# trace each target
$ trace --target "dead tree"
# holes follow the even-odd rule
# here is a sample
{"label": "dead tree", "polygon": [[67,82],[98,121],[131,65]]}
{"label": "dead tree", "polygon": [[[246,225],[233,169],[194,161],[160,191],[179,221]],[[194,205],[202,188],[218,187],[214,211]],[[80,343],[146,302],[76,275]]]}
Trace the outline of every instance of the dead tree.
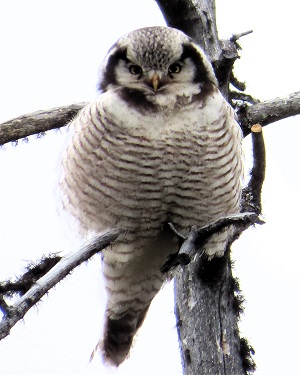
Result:
{"label": "dead tree", "polygon": [[[250,373],[256,368],[251,356],[252,349],[245,339],[240,338],[237,323],[242,308],[241,303],[242,299],[237,282],[232,275],[229,245],[223,257],[210,260],[194,252],[199,249],[211,235],[228,225],[233,225],[235,229],[235,239],[239,237],[240,233],[254,223],[261,223],[259,216],[261,209],[260,194],[264,177],[265,163],[263,138],[260,126],[251,126],[258,123],[263,126],[287,117],[300,114],[300,92],[294,93],[285,98],[278,98],[265,102],[261,102],[244,93],[245,87],[233,76],[232,69],[238,54],[238,39],[247,33],[232,36],[230,40],[219,40],[217,32],[214,0],[156,0],[165,18],[167,25],[180,29],[197,41],[209,56],[215,70],[222,93],[236,109],[243,132],[245,137],[251,133],[254,147],[254,162],[251,179],[244,191],[240,216],[223,218],[203,228],[194,228],[187,238],[182,238],[183,245],[177,257],[168,260],[161,272],[177,267],[175,306],[182,358],[183,371],[184,375],[209,374],[223,374],[240,375]],[[45,257],[35,265],[31,265],[19,279],[13,282],[8,281],[0,283],[0,307],[5,316],[0,324],[0,339],[7,336],[16,322],[23,318],[27,311],[38,302],[46,292],[78,265],[104,248],[117,238],[120,233],[113,230],[101,236],[95,238],[67,257],[61,258],[55,255]],[[19,117],[0,125],[0,144],[18,140],[34,134],[40,134],[52,129],[64,126],[87,103],[79,103],[44,111],[40,111]],[[14,294],[22,295],[20,299],[13,307],[6,302],[6,298]],[[238,91],[229,91],[230,82]]]}

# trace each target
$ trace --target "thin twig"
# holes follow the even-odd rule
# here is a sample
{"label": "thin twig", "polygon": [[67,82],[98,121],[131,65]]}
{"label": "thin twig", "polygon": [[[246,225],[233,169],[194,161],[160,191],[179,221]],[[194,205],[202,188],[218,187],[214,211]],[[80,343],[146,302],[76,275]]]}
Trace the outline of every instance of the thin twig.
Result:
{"label": "thin twig", "polygon": [[233,72],[231,72],[230,77],[230,83],[236,88],[241,91],[245,91],[246,90],[246,86],[245,82],[242,82],[238,80],[235,76]]}
{"label": "thin twig", "polygon": [[51,254],[35,262],[36,263],[31,262],[26,268],[26,272],[14,281],[8,280],[0,283],[0,309],[5,311],[5,305],[2,306],[2,301],[3,303],[5,297],[9,298],[15,295],[23,296],[32,286],[35,282],[43,276],[60,261],[62,257],[56,254]]}
{"label": "thin twig", "polygon": [[253,30],[250,30],[248,31],[236,34],[233,34],[230,39],[231,42],[235,42],[241,38],[242,37],[250,34],[253,33]]}
{"label": "thin twig", "polygon": [[[260,101],[252,96],[248,94],[241,92],[234,91],[230,91],[230,99],[233,100],[240,101],[252,104],[256,104],[260,103]],[[244,103],[243,104],[244,106]]]}

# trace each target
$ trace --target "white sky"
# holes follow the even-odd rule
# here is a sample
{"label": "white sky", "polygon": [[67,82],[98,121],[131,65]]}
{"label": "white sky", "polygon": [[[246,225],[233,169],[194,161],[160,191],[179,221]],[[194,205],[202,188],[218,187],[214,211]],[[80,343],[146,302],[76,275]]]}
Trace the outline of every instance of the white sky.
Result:
{"label": "white sky", "polygon": [[[14,0],[0,4],[1,57],[0,62],[0,122],[33,111],[92,99],[95,95],[98,67],[109,47],[123,34],[135,28],[165,23],[154,0],[78,1],[57,0],[45,2]],[[233,257],[236,262],[236,271],[247,301],[246,310],[240,329],[256,349],[257,375],[268,374],[276,375],[294,373],[298,370],[298,348],[300,305],[299,245],[298,228],[300,205],[299,147],[300,131],[300,116],[268,126],[264,131],[267,148],[267,173],[263,198],[266,223],[263,227],[248,230],[234,246]],[[0,343],[0,361],[1,375],[30,374],[56,375],[65,374],[81,375],[104,374],[181,374],[173,307],[172,284],[165,288],[156,299],[136,342],[131,358],[116,371],[104,367],[98,357],[89,364],[89,356],[100,337],[105,304],[99,257],[95,257],[77,270],[47,295],[40,304],[26,315],[24,321],[16,325],[9,337]],[[78,239],[58,214],[58,199],[57,184],[60,154],[66,138],[64,131],[52,133],[41,139],[31,137],[28,143],[21,142],[16,148],[8,145],[0,149],[0,172],[2,179],[0,186],[0,249],[0,279],[19,274],[27,261],[36,259],[47,253],[70,250],[78,245]],[[236,63],[236,75],[248,84],[248,92],[262,100],[299,91],[298,4],[291,0],[286,0],[284,5],[269,0],[252,2],[227,0],[217,2],[219,31],[222,37],[252,29],[254,33],[242,39],[241,59]]]}

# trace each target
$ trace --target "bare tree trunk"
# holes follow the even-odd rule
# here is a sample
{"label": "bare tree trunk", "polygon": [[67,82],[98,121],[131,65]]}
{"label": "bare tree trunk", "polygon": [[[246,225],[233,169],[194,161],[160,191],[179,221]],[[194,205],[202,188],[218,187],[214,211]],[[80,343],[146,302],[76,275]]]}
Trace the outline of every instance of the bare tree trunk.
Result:
{"label": "bare tree trunk", "polygon": [[[244,339],[240,339],[237,325],[239,313],[241,310],[238,286],[232,275],[229,247],[224,256],[210,261],[201,257],[183,268],[176,278],[175,306],[184,375],[204,375],[209,374],[243,375],[252,371],[255,367],[249,355],[251,350]],[[227,99],[229,82],[232,78],[231,70],[237,56],[236,43],[237,36],[228,41],[219,41],[217,34],[214,0],[156,0],[169,26],[180,29],[193,38],[202,46],[212,61],[223,94]],[[26,277],[28,272],[21,278],[22,284],[18,289],[15,284],[10,282],[2,283],[0,293],[0,308],[6,315],[0,330],[0,337],[6,337],[17,320],[22,319],[27,310],[37,302],[60,278],[56,278],[56,272],[61,263],[49,270],[60,259],[48,257],[30,271],[30,283]],[[0,144],[17,140],[35,134],[64,126],[86,103],[78,104],[37,112],[16,118],[0,125]],[[263,103],[255,102],[253,106],[243,106],[238,115],[245,136],[250,133],[250,126],[256,122],[266,125],[277,120],[300,113],[300,93],[296,92],[285,98],[277,98]],[[260,199],[253,200],[253,189],[257,192],[256,199],[261,188],[262,178],[257,184],[257,175],[263,175],[259,169],[264,169],[263,140],[259,133],[254,151],[256,162],[262,159],[263,163],[255,163],[252,175],[256,180],[248,185],[244,192],[242,211],[260,212]],[[16,291],[24,297],[13,309],[7,306],[3,297],[12,295]],[[40,284],[38,289],[31,290],[36,280],[47,272],[46,283]],[[79,263],[77,259],[64,270],[68,272],[86,258],[82,259]],[[62,259],[64,265],[67,259]],[[50,279],[54,277],[58,280]]]}
{"label": "bare tree trunk", "polygon": [[[245,374],[243,363],[240,353],[241,345],[237,325],[237,306],[234,294],[235,284],[231,271],[230,256],[226,255],[221,259],[212,260],[209,265],[202,262],[201,258],[184,268],[178,275],[176,279],[176,288],[175,301],[178,333],[181,348],[183,371],[184,375],[208,374],[219,375],[228,374],[232,375]],[[202,272],[205,267],[205,271],[206,277]]]}
{"label": "bare tree trunk", "polygon": [[[237,324],[239,308],[238,300],[235,295],[236,283],[232,275],[229,248],[223,257],[209,261],[200,257],[195,261],[184,267],[177,275],[175,283],[175,308],[179,341],[181,350],[183,371],[184,375],[204,375],[208,374],[219,375],[227,374],[234,375],[243,375],[247,373],[243,356],[243,342],[240,338]],[[180,29],[197,41],[206,52],[212,62],[224,96],[228,98],[228,88],[232,66],[237,56],[236,45],[232,41],[222,42],[218,40],[215,13],[215,0],[182,1],[156,0],[168,25]]]}
{"label": "bare tree trunk", "polygon": [[216,15],[215,0],[156,0],[162,12],[168,26],[176,28],[181,30],[195,40],[203,49],[213,65],[219,84],[220,90],[227,99],[229,92],[229,84],[232,68],[235,61],[238,56],[236,43],[233,36],[232,40],[221,41],[218,38],[216,22]]}
{"label": "bare tree trunk", "polygon": [[219,58],[222,52],[220,42],[217,35],[215,8],[215,0],[199,0],[195,1],[187,0],[156,0],[163,14],[168,26],[176,28],[193,38],[205,51],[212,62],[219,60]]}

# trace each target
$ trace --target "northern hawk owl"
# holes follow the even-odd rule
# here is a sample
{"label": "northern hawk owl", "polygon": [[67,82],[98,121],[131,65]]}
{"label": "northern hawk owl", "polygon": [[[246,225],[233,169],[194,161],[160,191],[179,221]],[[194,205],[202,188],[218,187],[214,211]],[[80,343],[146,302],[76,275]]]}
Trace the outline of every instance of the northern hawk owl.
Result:
{"label": "northern hawk owl", "polygon": [[[134,31],[120,38],[110,49],[101,67],[98,97],[83,109],[71,123],[72,137],[64,154],[62,186],[64,206],[77,220],[83,231],[97,233],[109,228],[118,228],[124,233],[115,244],[103,251],[103,269],[107,294],[106,319],[101,347],[105,361],[117,366],[124,361],[130,349],[133,337],[141,325],[153,298],[157,294],[166,278],[160,269],[170,254],[178,251],[178,243],[171,232],[164,229],[167,222],[171,222],[179,231],[187,232],[192,225],[201,227],[225,215],[237,213],[240,208],[242,163],[241,132],[233,111],[220,92],[213,69],[203,50],[187,36],[178,30],[166,27],[149,27]],[[204,250],[209,257],[222,256],[232,232],[228,229],[214,235],[206,244]]]}

